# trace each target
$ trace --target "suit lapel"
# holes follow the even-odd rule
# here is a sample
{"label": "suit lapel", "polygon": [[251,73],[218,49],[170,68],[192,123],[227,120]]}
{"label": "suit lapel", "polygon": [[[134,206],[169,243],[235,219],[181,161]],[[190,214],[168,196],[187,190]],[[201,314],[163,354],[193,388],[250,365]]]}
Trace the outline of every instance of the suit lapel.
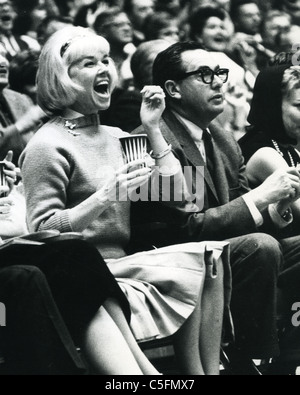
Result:
{"label": "suit lapel", "polygon": [[[162,122],[161,128],[164,135],[167,131],[168,143],[172,144],[172,140],[180,144],[188,161],[195,167],[200,166],[204,167],[204,171],[205,181],[207,186],[210,190],[218,203],[219,201],[217,191],[214,184],[213,180],[207,168],[206,164],[199,151],[195,143],[191,137],[184,124],[178,120],[176,116],[170,112],[165,112],[163,117],[165,122],[165,126]],[[169,130],[166,130],[166,126],[167,126]]]}

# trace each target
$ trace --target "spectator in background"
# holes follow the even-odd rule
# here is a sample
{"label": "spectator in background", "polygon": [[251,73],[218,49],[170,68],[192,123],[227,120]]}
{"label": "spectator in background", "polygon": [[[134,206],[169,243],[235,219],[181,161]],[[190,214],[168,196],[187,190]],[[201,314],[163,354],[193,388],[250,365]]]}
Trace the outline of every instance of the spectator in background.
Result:
{"label": "spectator in background", "polygon": [[281,39],[282,35],[288,35],[290,32],[292,27],[291,22],[291,17],[287,13],[277,10],[269,10],[265,15],[262,21],[261,35],[262,37],[262,43],[255,43],[254,46],[256,50],[256,64],[259,71],[265,68],[270,60],[279,52],[282,50],[282,46]]}
{"label": "spectator in background", "polygon": [[14,163],[17,164],[19,156],[38,127],[45,118],[45,114],[38,106],[34,106],[30,98],[27,96],[14,91],[8,88],[9,80],[9,63],[5,56],[5,52],[0,53],[0,157],[4,157],[9,150],[14,150]]}
{"label": "spectator in background", "polygon": [[228,33],[225,27],[225,23],[226,15],[224,11],[216,7],[210,6],[204,6],[199,8],[191,15],[190,20],[190,35],[191,39],[196,41],[202,44],[204,49],[211,51],[226,52],[231,38]]}
{"label": "spectator in background", "polygon": [[74,25],[77,26],[88,27],[92,27],[98,14],[102,13],[103,11],[107,11],[108,9],[113,7],[117,7],[121,9],[123,8],[123,0],[98,0],[94,1],[89,0],[84,2],[79,8],[74,17]]}
{"label": "spectator in background", "polygon": [[5,51],[5,55],[9,60],[19,52],[24,49],[29,49],[30,47],[36,49],[37,43],[31,38],[27,36],[23,36],[15,35],[13,32],[14,23],[17,15],[15,10],[10,0],[0,0],[0,42]]}
{"label": "spectator in background", "polygon": [[275,54],[272,50],[263,45],[262,31],[264,18],[265,15],[259,7],[257,0],[233,0],[231,10],[231,15],[235,26],[236,32],[231,43],[231,50],[235,55],[234,59],[245,68],[247,66],[245,63],[245,54],[254,54],[256,66],[257,71],[255,75],[263,68],[268,60],[272,58]]}
{"label": "spectator in background", "polygon": [[145,37],[145,41],[161,39],[174,43],[180,41],[180,32],[178,24],[179,23],[177,18],[169,13],[170,12],[160,11],[161,12],[156,12],[147,16],[144,22],[142,29]]}
{"label": "spectator in background", "polygon": [[137,46],[146,39],[142,31],[142,27],[146,17],[154,12],[155,3],[154,0],[124,0],[124,10],[127,14],[132,24],[134,31],[134,36],[133,43]]}
{"label": "spectator in background", "polygon": [[[248,101],[250,101],[252,89],[254,85],[255,77],[249,71],[247,75],[245,70],[235,62],[227,55],[231,38],[228,34],[225,26],[226,14],[223,10],[210,6],[204,6],[199,8],[191,17],[189,21],[190,25],[190,35],[192,40],[197,42],[202,45],[203,49],[213,53],[214,57],[223,67],[227,67],[230,70],[228,83],[225,87],[225,91],[226,103],[224,112],[220,114],[218,119],[226,131],[234,131],[237,139],[243,134],[247,125],[247,117],[249,110],[249,106]],[[250,63],[248,67],[250,70]]]}
{"label": "spectator in background", "polygon": [[38,66],[38,61],[40,52],[37,52],[29,50],[24,50],[16,55],[11,61],[9,67],[9,85],[10,89],[30,97],[32,102],[36,104],[36,77]]}
{"label": "spectator in background", "polygon": [[69,25],[73,25],[71,17],[66,17],[53,15],[47,17],[41,22],[37,28],[37,39],[41,47],[43,47],[46,42],[52,34],[61,29],[68,26]]}
{"label": "spectator in background", "polygon": [[[25,35],[31,37],[37,44],[37,28],[41,21],[47,17],[48,13],[47,14],[46,4],[45,0],[30,0],[25,2],[21,0],[14,0],[15,9],[16,9],[17,16],[14,22],[13,33],[20,36]],[[39,50],[40,48],[38,43],[34,49]]]}
{"label": "spectator in background", "polygon": [[133,75],[133,88],[129,89],[115,90],[112,96],[111,105],[107,111],[101,113],[101,118],[104,124],[111,126],[116,126],[129,133],[139,126],[141,122],[140,117],[140,112],[142,100],[141,90],[145,87],[143,86],[152,85],[152,66],[157,54],[167,48],[171,44],[164,40],[153,40],[140,44],[136,51],[131,58],[131,68]]}
{"label": "spectator in background", "polygon": [[299,41],[300,33],[300,26],[296,25],[292,25],[290,30],[285,32],[285,31],[281,32],[279,39],[279,45],[281,49],[281,51],[290,52],[298,52],[299,54],[300,46],[300,39]]}
{"label": "spectator in background", "polygon": [[91,3],[91,0],[54,0],[58,9],[58,15],[69,17],[71,17],[73,21],[79,9],[86,3]]}
{"label": "spectator in background", "polygon": [[263,19],[262,29],[261,32],[263,41],[263,45],[267,48],[276,53],[280,50],[280,38],[281,34],[285,34],[290,32],[292,25],[292,20],[290,15],[284,12],[276,10],[271,10],[265,14],[265,16]]}
{"label": "spectator in background", "polygon": [[[232,36],[234,32],[234,26],[231,18],[229,12],[231,4],[231,0],[191,0],[190,4],[188,8],[188,13],[185,19],[186,19],[185,23],[189,24],[188,23],[189,18],[195,13],[196,13],[199,8],[206,7],[213,7],[220,10],[224,13],[226,17],[224,20],[224,27],[226,28],[228,36]],[[188,27],[186,27],[187,31],[188,32],[189,32]]]}
{"label": "spectator in background", "polygon": [[97,34],[106,38],[110,45],[110,55],[116,66],[119,78],[118,87],[126,89],[132,82],[132,73],[130,67],[130,59],[136,48],[132,43],[133,37],[133,31],[131,23],[126,13],[117,7],[114,7],[100,13],[96,18],[94,25],[94,29]]}
{"label": "spectator in background", "polygon": [[274,3],[274,7],[287,13],[291,16],[293,24],[300,25],[300,0],[275,0]]}
{"label": "spectator in background", "polygon": [[55,3],[57,7],[58,13],[58,14],[62,16],[66,16],[69,17],[70,15],[70,10],[74,1],[72,0],[55,0]]}
{"label": "spectator in background", "polygon": [[173,15],[174,16],[178,17],[178,15],[182,10],[181,1],[179,0],[156,0],[156,8],[155,6],[156,11],[160,12],[161,11],[167,12]]}
{"label": "spectator in background", "polygon": [[262,18],[261,12],[255,0],[233,0],[231,10],[231,16],[234,23],[235,27],[237,33],[243,33],[246,35],[251,36],[257,41],[261,42],[261,38],[260,33]]}
{"label": "spectator in background", "polygon": [[190,13],[192,13],[196,11],[199,7],[206,6],[208,5],[215,6],[224,10],[229,13],[230,12],[231,2],[233,0],[191,0],[190,3]]}

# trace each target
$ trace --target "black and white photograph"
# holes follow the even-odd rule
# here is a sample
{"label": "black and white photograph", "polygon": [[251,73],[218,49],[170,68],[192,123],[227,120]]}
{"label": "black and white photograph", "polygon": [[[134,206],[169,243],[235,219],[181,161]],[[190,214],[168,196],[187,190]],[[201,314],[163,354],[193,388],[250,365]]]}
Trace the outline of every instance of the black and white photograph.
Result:
{"label": "black and white photograph", "polygon": [[171,390],[199,391],[202,387],[201,376],[300,376],[300,0],[0,0],[0,376],[100,376],[100,390],[137,392]]}

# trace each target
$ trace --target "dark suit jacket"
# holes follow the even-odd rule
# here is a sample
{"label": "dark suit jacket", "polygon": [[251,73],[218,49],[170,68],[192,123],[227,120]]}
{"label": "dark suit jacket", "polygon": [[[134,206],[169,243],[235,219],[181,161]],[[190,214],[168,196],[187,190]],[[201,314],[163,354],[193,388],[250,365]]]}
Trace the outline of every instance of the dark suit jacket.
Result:
{"label": "dark suit jacket", "polygon": [[[140,203],[132,205],[133,237],[137,239],[142,235],[141,231],[149,230],[146,236],[151,243],[160,246],[174,242],[179,242],[213,240],[222,240],[240,236],[258,231],[252,216],[242,196],[249,191],[249,187],[245,172],[244,160],[239,146],[232,135],[220,129],[219,125],[211,125],[210,129],[214,151],[214,163],[215,175],[213,181],[200,153],[188,132],[185,125],[178,120],[172,112],[166,110],[161,121],[161,130],[167,142],[172,144],[174,154],[179,160],[182,166],[205,166],[205,190],[204,207],[197,213],[188,213],[184,207],[170,208],[164,207],[158,203]],[[143,128],[136,129],[133,133],[143,133]]]}
{"label": "dark suit jacket", "polygon": [[[5,128],[0,126],[0,132],[2,131],[4,135],[0,140],[0,161],[4,158],[9,150],[14,150],[14,161],[17,165],[17,159],[25,147],[27,141],[22,137],[14,125],[9,126]],[[5,103],[10,114],[12,123],[15,123],[20,117],[26,113],[33,104],[30,98],[27,96],[6,88],[1,94]]]}

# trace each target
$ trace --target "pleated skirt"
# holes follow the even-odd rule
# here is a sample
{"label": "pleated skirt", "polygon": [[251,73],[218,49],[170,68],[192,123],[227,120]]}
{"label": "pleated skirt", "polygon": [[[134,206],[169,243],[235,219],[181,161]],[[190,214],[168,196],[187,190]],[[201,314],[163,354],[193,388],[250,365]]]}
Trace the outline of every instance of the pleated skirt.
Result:
{"label": "pleated skirt", "polygon": [[110,270],[116,278],[121,288],[128,299],[132,313],[131,320],[131,328],[137,341],[141,342],[168,337],[176,333],[193,312],[201,295],[204,283],[206,278],[217,278],[219,264],[225,266],[225,275],[230,277],[228,242],[200,242],[175,245],[167,247],[139,253],[115,260],[108,260],[107,263]]}

